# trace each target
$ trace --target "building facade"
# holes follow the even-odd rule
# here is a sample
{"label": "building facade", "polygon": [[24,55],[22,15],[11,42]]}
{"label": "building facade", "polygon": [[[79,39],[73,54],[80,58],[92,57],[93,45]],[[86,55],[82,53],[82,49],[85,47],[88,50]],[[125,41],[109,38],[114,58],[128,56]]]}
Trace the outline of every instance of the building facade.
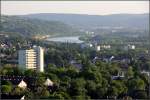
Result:
{"label": "building facade", "polygon": [[32,69],[42,72],[44,71],[44,51],[41,47],[37,46],[39,47],[33,47],[32,49],[24,50],[19,50],[19,57],[18,58],[19,66],[25,69]]}

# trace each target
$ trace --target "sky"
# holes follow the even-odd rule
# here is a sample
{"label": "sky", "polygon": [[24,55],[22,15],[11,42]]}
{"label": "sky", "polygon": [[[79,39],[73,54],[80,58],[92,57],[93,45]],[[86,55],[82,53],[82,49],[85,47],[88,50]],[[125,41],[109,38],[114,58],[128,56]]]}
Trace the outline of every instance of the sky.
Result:
{"label": "sky", "polygon": [[10,15],[21,15],[39,13],[62,13],[81,14],[98,15],[118,14],[122,13],[135,14],[149,13],[149,1],[1,1],[1,14]]}

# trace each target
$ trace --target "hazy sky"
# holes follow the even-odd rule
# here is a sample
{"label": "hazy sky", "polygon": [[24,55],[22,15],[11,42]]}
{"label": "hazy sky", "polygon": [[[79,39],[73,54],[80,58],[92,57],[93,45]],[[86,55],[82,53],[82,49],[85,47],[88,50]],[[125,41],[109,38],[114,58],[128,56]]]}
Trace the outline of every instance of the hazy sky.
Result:
{"label": "hazy sky", "polygon": [[149,1],[2,1],[1,4],[1,12],[2,14],[11,15],[18,15],[36,13],[67,13],[82,14],[99,15],[113,14],[124,13],[136,14],[143,13],[149,13]]}

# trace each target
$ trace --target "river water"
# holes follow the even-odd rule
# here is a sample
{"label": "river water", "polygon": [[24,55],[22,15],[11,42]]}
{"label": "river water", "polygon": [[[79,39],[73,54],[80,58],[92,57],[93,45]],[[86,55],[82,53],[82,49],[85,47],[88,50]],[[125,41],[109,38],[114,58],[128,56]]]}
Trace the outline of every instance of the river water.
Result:
{"label": "river water", "polygon": [[59,37],[49,38],[46,40],[56,42],[69,43],[83,43],[83,41],[79,40],[79,37],[81,36],[73,36],[69,37]]}

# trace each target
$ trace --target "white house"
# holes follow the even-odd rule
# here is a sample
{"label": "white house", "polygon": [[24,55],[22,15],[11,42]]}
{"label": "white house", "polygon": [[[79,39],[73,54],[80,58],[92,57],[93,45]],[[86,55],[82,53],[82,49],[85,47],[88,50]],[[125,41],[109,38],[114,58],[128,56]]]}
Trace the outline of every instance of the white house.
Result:
{"label": "white house", "polygon": [[145,75],[150,76],[150,72],[144,70],[140,72],[143,74],[147,74]]}
{"label": "white house", "polygon": [[27,86],[26,82],[25,82],[22,80],[18,85],[18,87],[25,89]]}
{"label": "white house", "polygon": [[23,95],[20,100],[25,100],[25,95]]}
{"label": "white house", "polygon": [[118,75],[112,76],[113,81],[114,80],[119,79],[123,79],[125,76],[123,71],[122,71],[119,73],[118,71]]}
{"label": "white house", "polygon": [[49,86],[53,86],[54,83],[48,78],[47,78],[44,84],[44,85]]}
{"label": "white house", "polygon": [[135,49],[135,45],[130,45],[130,44],[126,46],[123,48],[126,50],[134,50]]}
{"label": "white house", "polygon": [[96,50],[99,51],[100,51],[101,47],[99,46],[97,46]]}

